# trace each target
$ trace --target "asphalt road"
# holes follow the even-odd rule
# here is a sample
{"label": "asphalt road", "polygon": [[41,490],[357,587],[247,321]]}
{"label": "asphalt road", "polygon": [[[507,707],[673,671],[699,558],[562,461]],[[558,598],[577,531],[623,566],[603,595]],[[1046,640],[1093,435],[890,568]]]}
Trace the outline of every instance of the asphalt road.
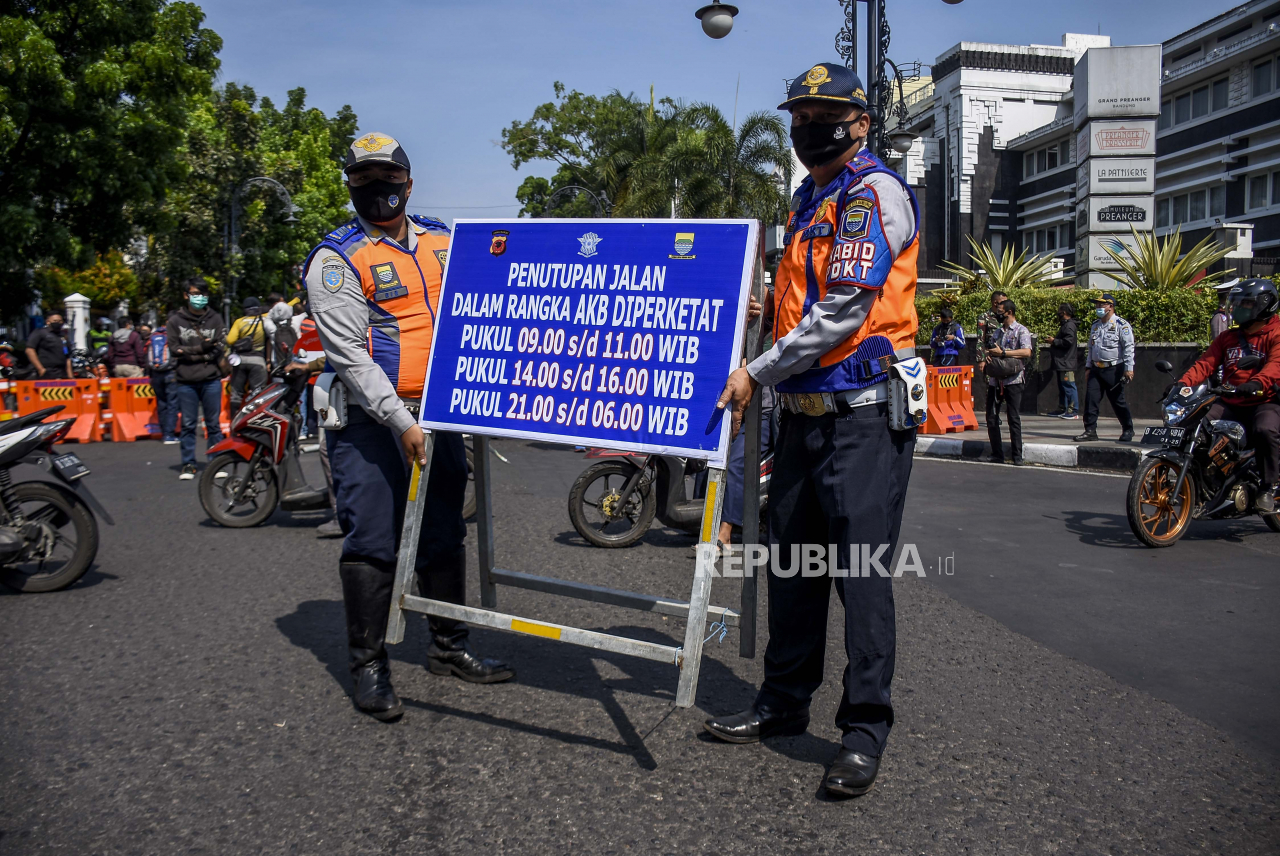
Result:
{"label": "asphalt road", "polygon": [[[233,533],[204,521],[192,482],[178,482],[175,448],[143,443],[83,446],[95,489],[116,513],[118,526],[105,528],[97,565],[75,588],[51,595],[0,595],[0,854],[495,853],[1258,853],[1280,852],[1276,750],[1275,578],[1280,539],[1254,523],[1202,525],[1171,551],[1142,551],[1123,529],[1122,480],[918,459],[904,528],[928,564],[954,552],[954,574],[898,580],[897,722],[875,791],[855,802],[827,802],[817,786],[839,737],[832,722],[840,682],[822,686],[808,735],[743,747],[706,740],[701,719],[748,704],[760,677],[760,660],[738,659],[735,635],[708,646],[696,707],[674,709],[675,668],[509,634],[476,630],[479,647],[517,666],[513,684],[473,687],[423,670],[426,627],[411,619],[406,642],[392,649],[395,682],[408,707],[401,722],[382,726],[350,707],[336,563],[339,543],[312,537],[319,517],[278,515],[261,528]],[[688,537],[656,528],[634,549],[606,552],[586,547],[569,526],[564,499],[582,461],[567,451],[508,441],[495,444],[510,463],[496,463],[497,558],[504,567],[684,597],[693,571]],[[528,616],[670,643],[682,637],[682,622],[503,588],[499,606]],[[829,621],[829,672],[837,677],[842,660],[839,621]],[[712,600],[735,604],[737,581],[718,581]]]}

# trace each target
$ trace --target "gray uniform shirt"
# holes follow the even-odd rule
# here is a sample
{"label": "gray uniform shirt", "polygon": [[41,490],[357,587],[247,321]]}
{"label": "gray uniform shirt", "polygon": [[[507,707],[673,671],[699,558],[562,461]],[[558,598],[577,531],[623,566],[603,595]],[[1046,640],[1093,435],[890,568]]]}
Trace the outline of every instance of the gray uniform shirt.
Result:
{"label": "gray uniform shirt", "polygon": [[1096,367],[1096,363],[1100,361],[1111,363],[1122,362],[1126,371],[1133,371],[1135,362],[1134,336],[1131,325],[1114,313],[1109,321],[1098,320],[1094,322],[1090,330],[1088,359],[1089,367]]}
{"label": "gray uniform shirt", "polygon": [[[326,357],[346,387],[351,398],[379,423],[388,426],[399,436],[415,424],[417,420],[406,408],[383,369],[374,362],[367,349],[370,310],[358,277],[341,255],[326,247],[314,254],[304,275],[310,308]],[[342,284],[332,291],[322,280],[325,266],[342,269]],[[359,219],[359,224],[368,238],[374,241],[389,240],[389,236],[375,225]],[[407,241],[409,253],[416,250],[417,236],[426,229],[410,220]]]}
{"label": "gray uniform shirt", "polygon": [[[776,341],[772,348],[747,366],[748,373],[761,385],[775,385],[789,377],[810,369],[821,357],[854,334],[864,323],[880,291],[851,284],[831,284],[823,299],[814,303],[807,314],[787,335]],[[871,174],[862,180],[876,192],[885,233],[892,255],[896,259],[915,230],[915,216],[909,197],[899,182],[886,174]],[[914,356],[914,349],[908,354],[899,352],[899,356]]]}

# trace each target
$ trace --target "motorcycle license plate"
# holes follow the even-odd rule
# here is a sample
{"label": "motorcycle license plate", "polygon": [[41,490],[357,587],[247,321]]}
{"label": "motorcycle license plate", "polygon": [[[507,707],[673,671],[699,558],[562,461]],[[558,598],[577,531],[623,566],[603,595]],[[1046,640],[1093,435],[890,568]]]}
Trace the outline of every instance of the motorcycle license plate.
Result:
{"label": "motorcycle license plate", "polygon": [[1177,445],[1181,443],[1185,429],[1180,427],[1146,427],[1141,443],[1145,445]]}
{"label": "motorcycle license plate", "polygon": [[89,474],[90,470],[75,453],[66,453],[53,456],[52,461],[59,476],[69,482],[75,481]]}

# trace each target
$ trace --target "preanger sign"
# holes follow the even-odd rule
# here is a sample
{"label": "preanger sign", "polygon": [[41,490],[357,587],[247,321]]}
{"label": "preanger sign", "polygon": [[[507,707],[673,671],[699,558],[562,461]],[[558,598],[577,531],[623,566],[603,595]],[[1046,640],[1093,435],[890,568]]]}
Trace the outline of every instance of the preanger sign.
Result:
{"label": "preanger sign", "polygon": [[738,364],[759,224],[745,220],[540,220],[504,221],[461,220],[455,223],[419,417],[424,428],[592,445],[705,459],[723,467],[729,426],[714,406],[727,376]]}

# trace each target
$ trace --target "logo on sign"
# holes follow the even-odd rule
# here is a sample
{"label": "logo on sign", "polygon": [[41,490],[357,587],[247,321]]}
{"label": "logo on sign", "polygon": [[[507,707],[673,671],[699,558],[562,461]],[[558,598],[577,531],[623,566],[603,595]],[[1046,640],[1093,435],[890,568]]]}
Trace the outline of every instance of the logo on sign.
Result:
{"label": "logo on sign", "polygon": [[492,232],[492,238],[490,248],[490,253],[495,256],[501,256],[506,250],[506,244],[509,234],[509,230],[496,230]]}
{"label": "logo on sign", "polygon": [[593,232],[589,232],[578,238],[581,246],[578,254],[586,258],[590,258],[597,254],[596,248],[603,238]]}
{"label": "logo on sign", "polygon": [[1150,132],[1144,128],[1129,128],[1122,127],[1111,129],[1103,129],[1098,131],[1095,136],[1098,147],[1103,150],[1122,150],[1145,149],[1150,139]]}
{"label": "logo on sign", "polygon": [[1146,223],[1147,213],[1144,208],[1134,205],[1111,205],[1103,207],[1098,210],[1097,218],[1099,222],[1114,223]]}
{"label": "logo on sign", "polygon": [[674,246],[676,253],[669,255],[669,258],[676,259],[691,259],[696,257],[690,254],[694,243],[694,233],[690,232],[688,233],[676,233],[675,237]]}

